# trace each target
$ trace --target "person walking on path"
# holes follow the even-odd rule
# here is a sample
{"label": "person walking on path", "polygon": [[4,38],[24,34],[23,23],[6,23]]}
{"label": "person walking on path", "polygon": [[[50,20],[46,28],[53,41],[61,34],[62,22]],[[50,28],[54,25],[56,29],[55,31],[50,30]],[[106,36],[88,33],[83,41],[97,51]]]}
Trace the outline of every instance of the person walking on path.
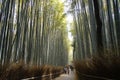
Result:
{"label": "person walking on path", "polygon": [[71,65],[69,65],[69,75],[73,74],[74,72],[74,67]]}
{"label": "person walking on path", "polygon": [[67,64],[64,68],[64,72],[65,74],[69,74],[69,66]]}
{"label": "person walking on path", "polygon": [[[75,70],[73,66],[71,65],[68,66],[68,65],[64,67],[64,71],[66,71],[65,74],[62,74],[58,77],[53,80],[75,80]],[[69,68],[69,69],[68,70],[68,68]]]}

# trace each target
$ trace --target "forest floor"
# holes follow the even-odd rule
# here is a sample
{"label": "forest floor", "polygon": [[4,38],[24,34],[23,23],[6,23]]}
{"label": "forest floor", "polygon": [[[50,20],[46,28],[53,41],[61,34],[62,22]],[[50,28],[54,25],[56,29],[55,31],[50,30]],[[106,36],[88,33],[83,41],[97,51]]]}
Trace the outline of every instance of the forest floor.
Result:
{"label": "forest floor", "polygon": [[53,80],[76,80],[74,79],[75,77],[75,72],[74,71],[70,71],[70,73],[68,74],[63,74]]}

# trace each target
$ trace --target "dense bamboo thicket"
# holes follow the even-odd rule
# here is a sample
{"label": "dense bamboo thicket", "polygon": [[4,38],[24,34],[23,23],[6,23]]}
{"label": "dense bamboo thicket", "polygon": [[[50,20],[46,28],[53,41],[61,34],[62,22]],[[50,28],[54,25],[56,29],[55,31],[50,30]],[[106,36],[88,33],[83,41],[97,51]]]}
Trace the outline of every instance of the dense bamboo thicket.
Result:
{"label": "dense bamboo thicket", "polygon": [[74,23],[73,30],[74,41],[73,44],[74,50],[73,52],[74,64],[76,71],[76,80],[107,80],[112,79],[119,80],[120,78],[120,61],[119,63],[120,57],[119,59],[120,51],[120,9],[120,0],[71,0],[71,11],[70,11],[73,15],[74,20],[73,25]]}
{"label": "dense bamboo thicket", "polygon": [[113,55],[118,55],[119,57],[120,41],[120,6],[120,0],[72,0],[71,3],[71,8],[74,18],[74,28],[73,32],[74,38],[74,59],[82,59],[90,57],[97,54],[102,55],[106,49],[107,50],[114,51]]}
{"label": "dense bamboo thicket", "polygon": [[[61,0],[0,0],[0,79],[4,79],[17,80],[29,77],[41,76],[45,74],[53,74],[62,71],[63,67],[55,67],[58,66],[62,66],[68,63],[68,59],[69,45],[67,37],[70,37],[68,32],[70,27],[73,26],[71,31],[73,35],[74,40],[72,45],[73,49],[73,60],[76,72],[76,78],[83,80],[93,80],[120,79],[120,57],[119,59],[120,53],[120,0],[66,0],[62,3]],[[68,23],[65,17],[69,15],[69,13],[73,15],[73,23]],[[70,11],[64,11],[65,6],[66,4],[67,10],[70,6]],[[54,78],[61,74],[57,74],[59,75],[51,76]],[[50,79],[48,76],[46,80]],[[53,66],[47,66],[49,65],[55,65]]]}
{"label": "dense bamboo thicket", "polygon": [[14,62],[17,63],[20,61],[22,61],[28,64],[33,65],[31,64],[40,65],[44,64],[59,65],[65,65],[68,61],[68,46],[67,42],[68,42],[66,38],[67,34],[66,29],[66,22],[65,18],[64,9],[63,3],[62,3],[58,0],[0,0],[0,63],[3,64]]}

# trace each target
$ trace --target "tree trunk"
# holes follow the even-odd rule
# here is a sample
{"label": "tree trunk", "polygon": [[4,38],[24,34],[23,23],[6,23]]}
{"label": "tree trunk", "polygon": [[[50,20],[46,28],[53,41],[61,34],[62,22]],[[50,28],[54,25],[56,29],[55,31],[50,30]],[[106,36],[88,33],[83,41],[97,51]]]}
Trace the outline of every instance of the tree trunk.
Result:
{"label": "tree trunk", "polygon": [[94,9],[96,21],[97,26],[96,31],[97,29],[97,45],[99,56],[100,54],[100,52],[103,51],[103,47],[102,38],[102,20],[101,22],[99,11],[100,11],[99,7],[99,3],[98,0],[93,0],[94,5]]}

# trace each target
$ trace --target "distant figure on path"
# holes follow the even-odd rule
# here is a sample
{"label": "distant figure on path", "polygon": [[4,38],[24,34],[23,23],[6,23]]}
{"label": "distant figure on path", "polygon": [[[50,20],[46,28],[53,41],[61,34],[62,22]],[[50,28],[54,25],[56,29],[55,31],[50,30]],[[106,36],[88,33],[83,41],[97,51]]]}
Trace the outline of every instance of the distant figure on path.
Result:
{"label": "distant figure on path", "polygon": [[71,65],[69,65],[69,75],[73,74],[74,72],[74,67]]}
{"label": "distant figure on path", "polygon": [[75,80],[75,70],[73,66],[72,65],[68,65],[64,67],[64,73],[66,74],[62,74],[58,77],[53,80]]}
{"label": "distant figure on path", "polygon": [[64,70],[65,74],[69,74],[69,66],[66,65],[64,68]]}
{"label": "distant figure on path", "polygon": [[72,72],[74,69],[75,68],[71,65],[69,66],[71,70]]}

